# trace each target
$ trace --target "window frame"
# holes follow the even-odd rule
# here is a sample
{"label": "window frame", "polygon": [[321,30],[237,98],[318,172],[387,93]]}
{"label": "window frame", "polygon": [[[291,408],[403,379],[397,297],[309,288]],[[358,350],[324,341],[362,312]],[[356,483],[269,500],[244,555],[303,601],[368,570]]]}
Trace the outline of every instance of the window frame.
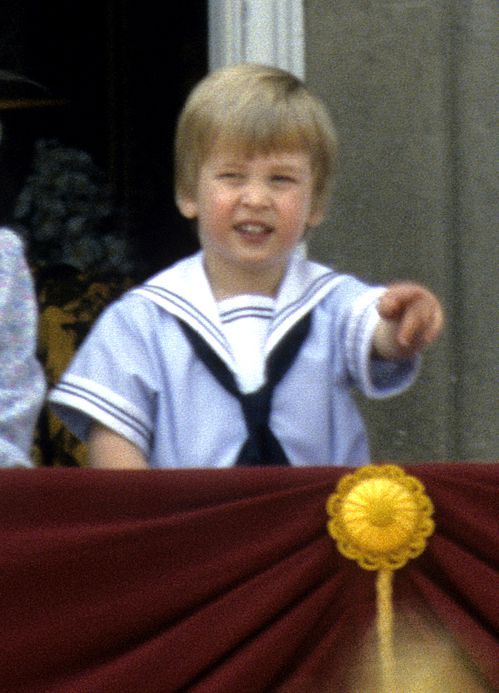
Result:
{"label": "window frame", "polygon": [[303,0],[208,0],[208,54],[210,71],[229,64],[244,62],[254,62],[272,65],[287,70],[303,80],[305,76]]}

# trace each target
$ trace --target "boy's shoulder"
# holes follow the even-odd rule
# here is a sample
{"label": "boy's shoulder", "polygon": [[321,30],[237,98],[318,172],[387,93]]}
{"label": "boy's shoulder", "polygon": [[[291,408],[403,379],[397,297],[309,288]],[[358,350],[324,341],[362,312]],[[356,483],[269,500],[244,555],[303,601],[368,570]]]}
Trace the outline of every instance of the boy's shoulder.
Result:
{"label": "boy's shoulder", "polygon": [[180,289],[186,281],[190,281],[197,276],[204,274],[202,256],[202,251],[181,259],[153,275],[147,279],[137,288],[157,286],[158,287],[177,287]]}
{"label": "boy's shoulder", "polygon": [[357,279],[351,275],[339,272],[331,266],[306,258],[300,250],[292,258],[286,274],[283,280],[277,299],[278,310],[283,304],[299,304],[310,301],[317,303],[318,298],[326,296],[341,286],[359,283]]}
{"label": "boy's shoulder", "polygon": [[202,267],[202,254],[198,253],[182,259],[151,276],[141,283],[130,288],[121,295],[112,305],[123,304],[127,306],[132,303],[144,302],[144,298],[149,299],[154,303],[162,302],[162,299],[171,298],[180,300],[184,294],[196,293],[193,285],[198,285],[203,279],[204,271]]}
{"label": "boy's shoulder", "polygon": [[169,301],[181,304],[185,303],[195,305],[199,303],[204,304],[213,301],[211,289],[203,265],[202,253],[201,251],[177,262],[149,278],[142,284],[132,289],[128,293],[129,297],[139,295],[160,304]]}
{"label": "boy's shoulder", "polygon": [[140,310],[145,314],[149,311],[160,308],[162,313],[182,319],[190,324],[203,325],[212,332],[219,321],[217,304],[213,296],[203,265],[202,253],[198,252],[176,263],[151,277],[144,283],[130,290],[123,298],[126,308],[130,309],[130,301],[134,302],[134,307],[140,305],[144,306]]}

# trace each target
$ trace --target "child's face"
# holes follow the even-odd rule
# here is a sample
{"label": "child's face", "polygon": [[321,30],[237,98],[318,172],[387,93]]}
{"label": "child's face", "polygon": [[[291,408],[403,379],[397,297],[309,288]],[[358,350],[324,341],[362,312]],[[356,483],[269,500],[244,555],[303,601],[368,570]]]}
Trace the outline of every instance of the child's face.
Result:
{"label": "child's face", "polygon": [[180,211],[188,218],[197,219],[200,242],[203,247],[206,266],[215,296],[220,297],[245,292],[274,294],[285,271],[290,255],[301,240],[307,227],[318,224],[323,215],[313,210],[313,178],[309,154],[302,152],[277,152],[246,157],[227,149],[215,148],[201,166],[196,193],[193,197],[179,201]]}

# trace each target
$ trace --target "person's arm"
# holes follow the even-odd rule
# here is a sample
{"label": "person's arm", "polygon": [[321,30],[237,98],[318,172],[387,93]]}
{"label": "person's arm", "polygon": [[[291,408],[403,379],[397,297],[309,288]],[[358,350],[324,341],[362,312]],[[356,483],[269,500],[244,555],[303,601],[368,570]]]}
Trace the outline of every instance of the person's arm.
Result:
{"label": "person's arm", "polygon": [[141,470],[149,469],[149,466],[143,453],[139,448],[122,436],[108,428],[98,423],[94,423],[91,427],[88,440],[88,462],[91,467],[101,469],[118,469]]}
{"label": "person's arm", "polygon": [[376,357],[388,360],[398,360],[412,358],[437,339],[442,331],[444,321],[443,310],[441,304],[431,291],[418,284],[408,282],[396,284],[389,287],[379,300],[378,309],[380,320],[376,328],[373,339],[373,353]]}
{"label": "person's arm", "polygon": [[33,466],[30,455],[33,433],[45,394],[45,378],[41,367],[36,357],[36,344],[38,311],[32,278],[25,258],[23,245],[19,238],[6,229],[0,229],[0,466]]}

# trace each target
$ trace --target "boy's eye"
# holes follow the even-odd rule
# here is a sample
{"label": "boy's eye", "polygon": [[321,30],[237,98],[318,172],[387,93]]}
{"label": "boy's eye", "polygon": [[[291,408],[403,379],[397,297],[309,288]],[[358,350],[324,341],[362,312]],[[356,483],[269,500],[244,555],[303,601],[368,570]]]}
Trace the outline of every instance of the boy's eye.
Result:
{"label": "boy's eye", "polygon": [[228,171],[221,171],[217,176],[221,179],[225,179],[232,180],[237,179],[241,177],[241,176],[240,172],[227,170]]}
{"label": "boy's eye", "polygon": [[294,183],[296,180],[293,176],[281,174],[276,174],[272,176],[272,180],[273,182],[282,183]]}

